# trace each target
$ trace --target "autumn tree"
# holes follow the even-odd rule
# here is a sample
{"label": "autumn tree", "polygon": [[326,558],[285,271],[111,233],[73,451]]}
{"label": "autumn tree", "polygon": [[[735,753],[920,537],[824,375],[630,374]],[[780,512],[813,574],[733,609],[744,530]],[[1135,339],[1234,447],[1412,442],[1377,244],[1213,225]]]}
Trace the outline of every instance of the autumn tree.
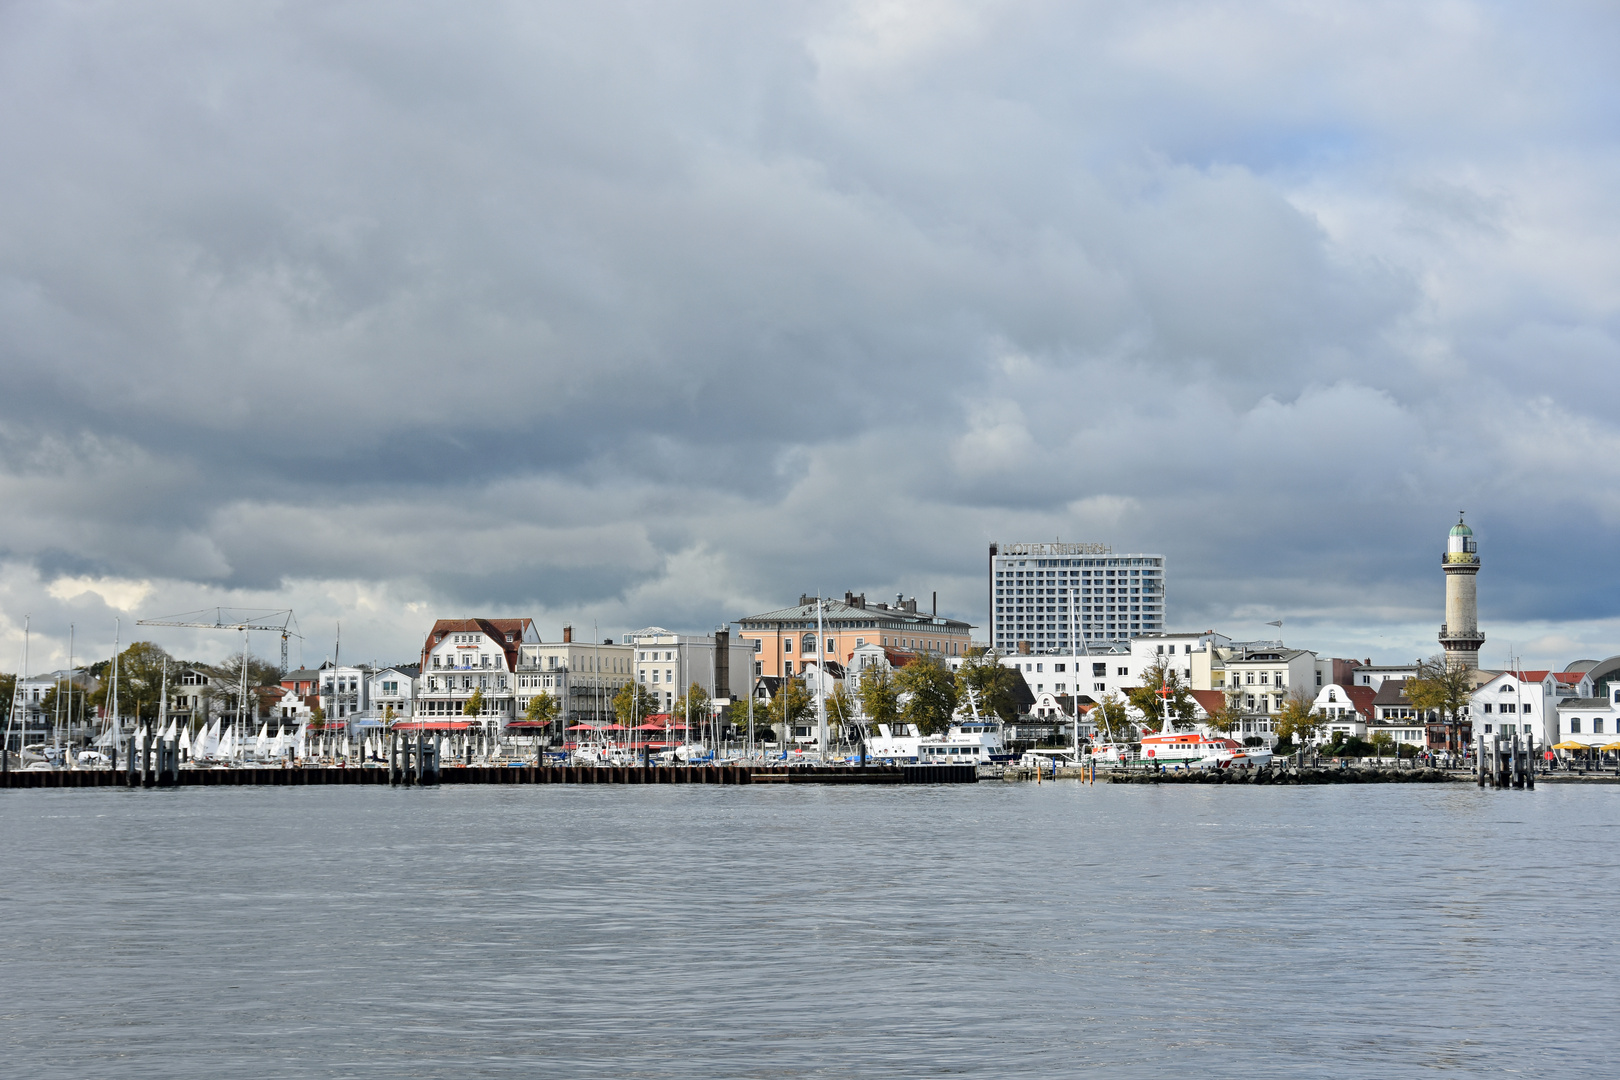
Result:
{"label": "autumn tree", "polygon": [[1018,672],[1000,662],[1000,657],[994,651],[979,649],[971,651],[955,673],[959,698],[966,698],[970,689],[976,698],[980,714],[987,718],[992,714],[1008,724],[1017,719],[1017,699],[1016,690],[1019,680]]}
{"label": "autumn tree", "polygon": [[1284,702],[1284,706],[1273,722],[1273,731],[1282,739],[1302,744],[1314,740],[1325,722],[1325,717],[1314,709],[1313,696],[1301,688],[1290,693]]}
{"label": "autumn tree", "polygon": [[658,698],[643,684],[632,682],[621,686],[614,696],[612,703],[617,722],[628,729],[644,725],[648,718],[658,711]]}
{"label": "autumn tree", "polygon": [[1418,665],[1415,675],[1404,682],[1402,688],[1407,698],[1422,717],[1427,718],[1431,713],[1439,715],[1446,725],[1448,734],[1447,745],[1452,746],[1452,733],[1460,730],[1462,711],[1469,703],[1475,684],[1475,673],[1464,665],[1451,663],[1442,655],[1436,655]]}
{"label": "autumn tree", "polygon": [[783,726],[783,739],[791,738],[793,728],[803,723],[814,713],[815,698],[800,680],[790,678],[784,680],[769,705],[768,712],[771,723]]}
{"label": "autumn tree", "polygon": [[1240,693],[1232,692],[1225,692],[1221,707],[1207,717],[1206,724],[1211,730],[1225,735],[1229,735],[1240,728],[1243,715],[1239,706]]}
{"label": "autumn tree", "polygon": [[931,654],[920,654],[900,670],[897,679],[902,691],[908,695],[902,707],[902,716],[908,722],[914,724],[923,736],[947,731],[958,699],[955,677],[943,660]]}
{"label": "autumn tree", "polygon": [[699,683],[693,682],[682,696],[676,699],[671,710],[672,719],[695,726],[706,723],[711,714],[711,697]]}
{"label": "autumn tree", "polygon": [[474,691],[464,704],[462,714],[468,717],[476,717],[481,714],[485,703],[481,688]]}
{"label": "autumn tree", "polygon": [[1124,743],[1136,741],[1136,727],[1131,723],[1124,701],[1116,694],[1110,691],[1087,714],[1087,718],[1107,742]]}
{"label": "autumn tree", "polygon": [[[528,724],[549,726],[555,722],[561,711],[561,705],[556,697],[548,693],[540,693],[531,698],[525,712],[525,720]],[[618,704],[615,699],[615,711]]]}
{"label": "autumn tree", "polygon": [[1187,686],[1181,682],[1176,670],[1161,659],[1143,672],[1139,685],[1127,691],[1128,701],[1154,728],[1163,727],[1165,703],[1169,703],[1171,725],[1173,729],[1187,730],[1195,726],[1196,704]]}
{"label": "autumn tree", "polygon": [[855,721],[857,714],[855,703],[844,683],[840,682],[831,693],[826,696],[824,705],[829,724],[843,731],[851,723]]}

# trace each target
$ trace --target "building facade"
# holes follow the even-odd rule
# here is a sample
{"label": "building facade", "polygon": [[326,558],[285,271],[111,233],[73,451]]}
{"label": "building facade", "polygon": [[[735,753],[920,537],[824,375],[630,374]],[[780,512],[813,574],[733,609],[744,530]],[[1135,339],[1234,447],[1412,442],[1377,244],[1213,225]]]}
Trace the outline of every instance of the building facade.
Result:
{"label": "building facade", "polygon": [[856,651],[868,645],[950,658],[965,655],[970,645],[971,624],[919,610],[915,598],[896,597],[895,604],[868,601],[864,594],[846,593],[842,599],[820,599],[813,597],[802,594],[797,605],[738,620],[738,639],[748,653],[753,675],[777,678],[802,674],[805,663],[824,659],[848,666]]}
{"label": "building facade", "polygon": [[487,725],[501,725],[515,717],[516,690],[515,675],[521,646],[539,642],[530,619],[476,619],[438,620],[425,640],[421,660],[416,712],[419,722],[455,722],[463,719],[468,699],[481,693],[482,707],[477,718]]}
{"label": "building facade", "polygon": [[564,627],[561,641],[546,643],[537,641],[523,645],[519,651],[516,678],[517,691],[516,716],[524,716],[534,696],[545,694],[555,697],[560,707],[559,719],[563,728],[583,723],[594,724],[611,722],[615,715],[612,699],[618,690],[634,679],[633,646],[628,643],[574,641],[572,627]]}
{"label": "building facade", "polygon": [[1164,629],[1165,559],[1161,554],[1115,554],[1103,545],[1054,543],[990,544],[988,592],[991,646],[1004,654],[1025,649],[1033,653],[1065,652],[1105,646]]}

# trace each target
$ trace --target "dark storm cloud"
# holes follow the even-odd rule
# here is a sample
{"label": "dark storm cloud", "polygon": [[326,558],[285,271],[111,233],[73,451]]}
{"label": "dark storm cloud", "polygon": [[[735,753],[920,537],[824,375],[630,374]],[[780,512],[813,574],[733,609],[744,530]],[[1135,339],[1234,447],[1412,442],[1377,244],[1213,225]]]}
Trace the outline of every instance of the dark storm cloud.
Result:
{"label": "dark storm cloud", "polygon": [[94,601],[178,610],[212,601],[285,602],[407,654],[440,608],[703,626],[817,588],[931,593],[980,622],[983,544],[1060,534],[1171,555],[1172,621],[1220,626],[1268,611],[1298,612],[1324,650],[1365,639],[1371,625],[1438,623],[1437,550],[1455,507],[1469,508],[1500,581],[1481,585],[1486,616],[1528,622],[1611,619],[1620,597],[1591,561],[1533,559],[1578,524],[1572,550],[1597,553],[1616,539],[1616,349],[1615,18],[1597,8],[1551,5],[1526,18],[1483,4],[1370,5],[1333,13],[1291,6],[890,3],[877,4],[11,5],[0,12],[0,133],[12,164],[0,184],[0,539],[7,629],[29,608],[63,620]]}

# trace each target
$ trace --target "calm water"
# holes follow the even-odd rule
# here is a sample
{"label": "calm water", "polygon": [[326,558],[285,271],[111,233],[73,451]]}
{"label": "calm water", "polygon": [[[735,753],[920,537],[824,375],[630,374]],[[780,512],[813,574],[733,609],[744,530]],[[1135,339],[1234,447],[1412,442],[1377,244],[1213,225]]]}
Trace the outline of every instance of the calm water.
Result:
{"label": "calm water", "polygon": [[0,792],[4,871],[0,892],[0,1071],[13,1077],[594,1076],[1396,1076],[1430,1071],[1609,1076],[1620,1072],[1620,975],[1616,975],[1620,787],[1481,793],[1471,787],[1256,790],[1082,786],[1072,783],[913,789],[637,787]]}

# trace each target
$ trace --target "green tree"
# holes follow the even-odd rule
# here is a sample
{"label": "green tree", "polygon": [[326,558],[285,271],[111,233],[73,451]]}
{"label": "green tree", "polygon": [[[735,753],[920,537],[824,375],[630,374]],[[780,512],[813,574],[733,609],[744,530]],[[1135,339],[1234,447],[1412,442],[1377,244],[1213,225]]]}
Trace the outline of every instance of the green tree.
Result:
{"label": "green tree", "polygon": [[[278,685],[281,675],[277,666],[271,662],[250,654],[246,659],[247,675],[247,683],[250,688],[263,685]],[[223,682],[233,686],[239,685],[244,662],[241,653],[236,653],[215,668]]]}
{"label": "green tree", "polygon": [[[736,731],[746,733],[750,723],[750,699],[745,695],[733,699],[724,711],[724,721]],[[756,704],[753,710],[754,724],[763,724],[765,719],[765,710]]]}
{"label": "green tree", "polygon": [[[137,717],[144,720],[155,720],[159,710],[165,661],[173,669],[177,666],[167,652],[152,642],[135,642],[117,656],[119,713],[126,719]],[[108,707],[112,690],[112,668],[110,664],[102,668],[101,682],[88,696],[89,704],[96,707]]]}
{"label": "green tree", "polygon": [[1402,689],[1420,715],[1426,719],[1431,714],[1438,714],[1446,725],[1448,747],[1453,746],[1453,735],[1460,744],[1461,712],[1468,704],[1475,685],[1475,672],[1463,665],[1450,663],[1443,655],[1437,655],[1419,664],[1415,676],[1404,681]]}
{"label": "green tree", "polygon": [[1116,743],[1127,743],[1136,741],[1136,729],[1130,719],[1125,703],[1117,694],[1109,692],[1087,713],[1087,718],[1106,741]]}
{"label": "green tree", "polygon": [[900,670],[898,679],[901,689],[909,695],[903,706],[903,718],[916,726],[923,736],[947,731],[957,702],[957,691],[955,677],[943,660],[931,654],[919,654]]}
{"label": "green tree", "polygon": [[317,731],[323,730],[326,722],[326,715],[323,708],[317,703],[311,710],[310,726]]}
{"label": "green tree", "polygon": [[481,688],[474,690],[473,694],[468,698],[464,704],[462,712],[464,716],[475,717],[481,715],[485,702]]}
{"label": "green tree", "polygon": [[897,723],[900,715],[899,702],[900,687],[890,669],[873,667],[862,672],[858,686],[857,696],[863,713],[870,725],[875,726],[879,724],[892,725]]}
{"label": "green tree", "polygon": [[1128,701],[1143,717],[1146,723],[1155,728],[1162,727],[1166,700],[1168,702],[1172,729],[1187,730],[1195,726],[1196,704],[1187,686],[1181,683],[1177,671],[1161,659],[1144,671],[1139,685],[1127,691]]}
{"label": "green tree", "polygon": [[1281,741],[1302,744],[1313,740],[1325,722],[1325,716],[1313,710],[1313,697],[1302,688],[1292,691],[1285,700],[1283,709],[1273,721],[1273,729]]}
{"label": "green tree", "polygon": [[1016,690],[1020,677],[1013,669],[1001,663],[999,655],[992,650],[976,649],[970,651],[956,672],[958,698],[966,699],[970,688],[976,697],[980,713],[987,718],[992,715],[1009,724],[1017,719],[1017,703]]}
{"label": "green tree", "polygon": [[613,708],[618,723],[627,728],[638,727],[646,723],[647,718],[658,712],[658,700],[643,684],[633,682],[622,685],[613,697]]}

